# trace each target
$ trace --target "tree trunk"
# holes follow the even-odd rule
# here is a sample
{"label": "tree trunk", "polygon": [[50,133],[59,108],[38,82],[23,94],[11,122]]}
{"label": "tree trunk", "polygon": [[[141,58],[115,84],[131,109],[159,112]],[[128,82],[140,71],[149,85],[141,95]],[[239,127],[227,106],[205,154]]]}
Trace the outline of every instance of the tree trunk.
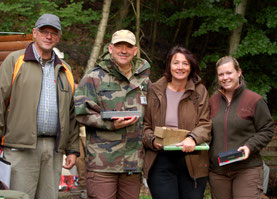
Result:
{"label": "tree trunk", "polygon": [[111,4],[112,0],[104,0],[102,14],[102,18],[99,24],[97,33],[95,41],[93,47],[92,52],[89,59],[86,70],[87,70],[93,67],[99,55],[100,50],[102,46],[105,33],[108,21],[110,9]]}
{"label": "tree trunk", "polygon": [[172,43],[175,43],[180,30],[182,22],[182,19],[179,19],[178,24],[176,30],[174,34]]}
{"label": "tree trunk", "polygon": [[[183,19],[179,19],[177,27],[174,35],[173,40],[172,42],[175,43],[177,39],[177,37],[179,33],[182,23]],[[184,0],[183,5],[181,10],[184,11],[185,9],[186,0]]]}
{"label": "tree trunk", "polygon": [[[232,55],[237,49],[240,42],[241,36],[243,25],[242,23],[238,28],[232,31],[230,38],[229,51],[229,55]],[[239,14],[243,16],[243,17],[245,16],[245,12],[247,3],[247,0],[241,0],[241,1],[238,6],[237,6],[235,10],[235,14]]]}
{"label": "tree trunk", "polygon": [[122,28],[122,24],[123,20],[127,17],[129,11],[128,7],[129,9],[129,5],[128,0],[122,0],[121,3],[122,6],[120,6],[119,17],[119,18],[116,23],[115,30],[114,32],[121,29]]}
{"label": "tree trunk", "polygon": [[138,59],[139,58],[141,57],[140,52],[140,0],[136,0],[136,36],[138,50],[137,55]]}
{"label": "tree trunk", "polygon": [[190,37],[192,33],[193,23],[194,23],[194,19],[192,18],[193,19],[189,19],[189,24],[188,22],[187,30],[185,38],[185,47],[188,48],[189,48],[189,43]]}
{"label": "tree trunk", "polygon": [[158,0],[156,0],[155,6],[154,17],[153,28],[154,26],[152,36],[151,48],[151,50],[150,57],[152,61],[154,57],[155,48],[155,44],[157,35],[157,19],[159,11],[159,7],[160,1]]}

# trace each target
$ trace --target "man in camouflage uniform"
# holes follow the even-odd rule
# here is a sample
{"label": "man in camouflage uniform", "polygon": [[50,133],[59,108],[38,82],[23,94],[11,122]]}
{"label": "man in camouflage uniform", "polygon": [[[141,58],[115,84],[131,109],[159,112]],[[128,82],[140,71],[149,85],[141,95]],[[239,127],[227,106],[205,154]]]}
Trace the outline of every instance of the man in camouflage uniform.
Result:
{"label": "man in camouflage uniform", "polygon": [[144,153],[142,142],[143,122],[143,118],[136,116],[129,118],[120,118],[112,120],[102,120],[100,112],[105,111],[140,111],[144,115],[144,107],[147,103],[145,98],[149,83],[150,65],[146,60],[134,58],[137,52],[136,41],[134,34],[127,30],[120,30],[113,34],[111,42],[108,47],[109,53],[104,53],[97,62],[96,66],[87,72],[82,79],[79,84],[75,94],[75,101],[77,120],[86,126],[88,158],[87,159],[87,189],[88,197],[101,199],[118,198],[132,199],[139,198],[141,175]]}

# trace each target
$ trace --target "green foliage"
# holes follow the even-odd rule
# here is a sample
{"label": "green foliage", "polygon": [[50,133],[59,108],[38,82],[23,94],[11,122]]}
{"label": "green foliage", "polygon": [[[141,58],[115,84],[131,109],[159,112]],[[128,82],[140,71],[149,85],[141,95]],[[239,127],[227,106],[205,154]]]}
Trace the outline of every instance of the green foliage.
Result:
{"label": "green foliage", "polygon": [[269,7],[262,9],[263,10],[259,13],[258,14],[257,19],[257,23],[262,24],[267,24],[265,25],[269,28],[276,28],[277,24],[277,8],[276,6],[274,7]]}
{"label": "green foliage", "polygon": [[101,11],[94,11],[91,9],[83,9],[83,2],[75,2],[72,0],[68,4],[63,1],[36,0],[31,1],[27,0],[7,0],[0,3],[0,13],[1,17],[0,22],[1,31],[12,32],[20,32],[31,33],[35,23],[39,16],[45,13],[50,13],[58,15],[60,18],[62,26],[64,31],[66,31],[65,27],[69,27],[75,25],[86,25],[87,28],[91,27],[91,22],[94,20],[99,20],[101,17]]}
{"label": "green foliage", "polygon": [[207,63],[213,63],[217,62],[217,60],[221,57],[223,56],[221,55],[220,55],[216,53],[214,54],[205,55],[202,59],[200,63],[200,70],[203,71],[206,69],[207,69]]}
{"label": "green foliage", "polygon": [[213,9],[212,16],[203,16],[204,18],[203,22],[199,28],[199,30],[194,32],[193,36],[199,36],[205,34],[207,34],[209,31],[216,32],[222,31],[221,28],[226,28],[230,31],[237,28],[240,24],[244,23],[247,21],[240,15],[234,15],[232,10],[228,9],[222,9],[218,8],[220,9]]}
{"label": "green foliage", "polygon": [[243,27],[243,31],[241,41],[234,55],[237,58],[239,58],[240,65],[243,71],[248,87],[252,90],[262,95],[267,100],[267,95],[272,88],[276,88],[277,84],[277,61],[276,57],[277,51],[276,39],[277,9],[276,4],[275,7],[273,1],[268,1],[266,2],[260,2],[256,5],[248,4],[248,12],[246,12],[247,23],[245,23]]}
{"label": "green foliage", "polygon": [[234,5],[237,5],[235,6],[239,5],[240,2],[241,4],[241,0],[234,0]]}
{"label": "green foliage", "polygon": [[[256,1],[254,2],[248,0],[245,16],[234,14],[235,8],[243,0],[182,0],[160,1],[159,10],[157,16],[155,16],[156,1],[150,0],[145,0],[141,2],[141,45],[144,52],[150,52],[153,35],[153,22],[155,19],[158,23],[158,32],[155,47],[155,55],[151,63],[152,67],[152,72],[151,77],[155,79],[159,78],[163,73],[165,56],[171,47],[177,44],[185,45],[188,49],[196,54],[200,63],[201,76],[209,87],[215,78],[215,63],[219,58],[228,54],[229,50],[229,39],[232,31],[243,24],[240,43],[234,55],[239,61],[249,88],[261,94],[266,98],[269,91],[273,88],[277,88],[277,58],[275,58],[277,53],[277,0]],[[102,0],[35,0],[31,1],[27,0],[0,0],[0,31],[7,31],[31,33],[33,27],[38,17],[42,14],[47,12],[56,14],[60,17],[63,29],[63,38],[70,41],[81,44],[87,44],[87,41],[95,35],[101,15],[103,2]],[[113,32],[119,11],[122,5],[123,0],[114,0],[112,4],[109,22],[107,32],[104,38],[109,38]],[[128,15],[124,20],[121,27],[136,32],[136,16],[131,5],[129,9]],[[135,8],[135,1],[127,1],[132,2]],[[83,37],[78,36],[81,33]]]}
{"label": "green foliage", "polygon": [[257,75],[257,73],[253,74],[250,73],[249,75],[248,72],[245,76],[247,82],[248,82],[247,80],[252,83],[248,85],[248,87],[249,89],[254,91],[258,93],[263,96],[264,99],[267,100],[267,94],[270,90],[272,88],[271,85],[271,80],[268,75],[262,74]]}
{"label": "green foliage", "polygon": [[100,20],[101,18],[101,12],[97,11],[93,11],[92,9],[83,10],[83,4],[82,2],[74,3],[74,2],[68,5],[68,6],[57,11],[57,15],[62,19],[63,27],[68,27],[74,25],[85,25],[86,23],[88,26],[90,22],[94,20]]}
{"label": "green foliage", "polygon": [[235,53],[236,58],[241,57],[250,54],[254,56],[254,55],[263,54],[265,53],[270,55],[277,54],[277,49],[276,42],[271,42],[263,30],[256,29],[252,28],[249,28],[249,29],[246,36],[242,41],[237,50]]}
{"label": "green foliage", "polygon": [[221,27],[222,28],[227,28],[228,30],[232,30],[236,28],[241,24],[247,22],[241,15],[234,15],[234,11],[232,9],[228,9],[217,4],[213,3],[215,1],[206,2],[204,1],[196,7],[194,7],[187,9],[183,11],[174,13],[168,20],[169,25],[174,25],[175,20],[190,18],[194,18],[196,17],[202,21],[202,22],[198,30],[193,33],[193,36],[199,36],[205,34],[206,34],[210,31],[215,32],[219,32]]}
{"label": "green foliage", "polygon": [[[227,1],[221,0],[203,0],[197,1],[189,0],[185,1],[166,1],[161,3],[159,13],[156,19],[159,24],[159,32],[158,36],[161,41],[168,41],[168,46],[171,47],[175,44],[170,43],[177,26],[181,20],[183,25],[179,31],[179,39],[176,40],[182,44],[187,33],[188,24],[189,20],[193,20],[193,27],[189,43],[189,48],[192,52],[196,52],[200,62],[201,75],[208,83],[208,85],[212,85],[215,78],[215,62],[221,57],[227,55],[229,48],[229,39],[231,32],[243,24],[243,30],[241,36],[241,42],[234,56],[239,59],[249,88],[257,92],[265,97],[271,88],[276,88],[277,76],[276,62],[273,61],[271,57],[277,53],[276,40],[277,9],[274,4],[274,0],[269,0],[265,2],[260,2],[256,4],[252,4],[248,2],[245,17],[234,14],[235,7],[242,1],[240,0]],[[147,30],[147,27],[151,27],[154,16],[155,1],[147,1],[147,5],[141,10],[142,22],[141,27]],[[160,71],[160,67],[154,65],[151,70],[155,72]],[[135,25],[134,19],[128,25]],[[264,60],[272,61],[267,63]],[[160,46],[165,46],[164,42]],[[260,59],[264,61],[256,61]],[[146,38],[150,39],[145,35]]]}
{"label": "green foliage", "polygon": [[239,59],[240,65],[241,69],[242,67],[243,74],[247,83],[248,88],[258,93],[264,97],[266,100],[267,98],[267,94],[272,88],[276,88],[277,86],[277,69],[276,71],[277,63],[277,58],[270,58],[270,56],[263,54],[265,55],[261,55],[251,56],[251,55],[243,57],[244,58]]}
{"label": "green foliage", "polygon": [[[35,23],[35,21],[34,17],[39,15],[38,11],[39,7],[34,1],[28,2],[30,1],[24,0],[16,0],[12,2],[10,1],[5,1],[0,3],[0,11],[1,17],[0,22],[1,26],[1,30],[9,32],[10,31],[31,33],[32,27]],[[24,5],[28,4],[29,6],[27,7]],[[52,7],[51,3],[49,6]]]}

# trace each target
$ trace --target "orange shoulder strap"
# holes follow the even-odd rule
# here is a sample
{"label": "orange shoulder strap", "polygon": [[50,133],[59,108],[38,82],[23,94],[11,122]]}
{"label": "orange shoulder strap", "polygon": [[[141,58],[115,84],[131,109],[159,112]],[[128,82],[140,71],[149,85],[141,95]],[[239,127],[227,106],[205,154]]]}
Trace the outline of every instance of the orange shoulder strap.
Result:
{"label": "orange shoulder strap", "polygon": [[[12,87],[15,79],[24,61],[24,55],[21,55],[18,59],[15,65],[12,79],[11,87]],[[67,77],[72,89],[72,93],[74,94],[74,88],[75,88],[74,84],[74,80],[73,76],[71,72],[68,68],[64,63],[61,64],[64,66],[66,74]],[[11,96],[10,97],[11,99]],[[9,100],[10,102],[10,99]]]}
{"label": "orange shoulder strap", "polygon": [[71,72],[68,68],[64,63],[61,64],[64,66],[66,75],[70,85],[71,85],[72,90],[72,94],[74,94],[75,85],[74,84],[74,80],[73,76]]}
{"label": "orange shoulder strap", "polygon": [[[12,78],[12,82],[11,86],[12,86],[17,75],[24,61],[24,55],[21,55],[18,59],[15,65],[14,70],[13,76]],[[72,93],[74,93],[74,80],[73,76],[71,72],[68,68],[63,62],[62,65],[63,65],[65,69],[66,75],[70,84],[72,88]]]}
{"label": "orange shoulder strap", "polygon": [[[24,54],[22,55],[18,58],[16,63],[15,64],[14,70],[12,78],[11,86],[11,90],[12,90],[12,87],[15,79],[19,71],[21,66],[24,61]],[[5,137],[4,135],[1,139],[1,143],[0,145],[2,145],[3,147]],[[11,99],[11,91],[10,92],[9,101],[5,104],[6,106],[7,108]],[[9,109],[8,110],[9,112]]]}
{"label": "orange shoulder strap", "polygon": [[[15,79],[20,69],[20,68],[24,61],[24,55],[21,55],[18,59],[16,63],[15,64],[14,70],[12,78],[11,87],[11,91],[12,89],[12,87]],[[11,93],[9,99],[9,100],[6,105],[7,107],[11,99]]]}
{"label": "orange shoulder strap", "polygon": [[15,79],[18,73],[18,72],[24,61],[24,55],[21,55],[18,59],[15,65],[12,79],[12,83],[11,86],[12,86]]}
{"label": "orange shoulder strap", "polygon": [[[12,78],[11,87],[11,91],[12,89],[12,87],[15,79],[20,69],[22,64],[23,64],[24,60],[24,54],[20,56],[15,64],[14,70]],[[1,144],[3,147],[5,137],[4,135],[1,140]],[[7,107],[11,99],[11,95],[10,93],[9,100],[6,105],[6,107]],[[9,112],[9,109],[8,110]]]}

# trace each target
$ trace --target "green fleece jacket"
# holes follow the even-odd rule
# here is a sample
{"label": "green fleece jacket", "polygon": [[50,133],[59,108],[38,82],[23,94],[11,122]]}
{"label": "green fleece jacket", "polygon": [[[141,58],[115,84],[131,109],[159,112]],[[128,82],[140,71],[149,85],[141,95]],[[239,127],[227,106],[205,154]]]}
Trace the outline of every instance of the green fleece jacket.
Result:
{"label": "green fleece jacket", "polygon": [[[259,152],[264,147],[265,147],[274,135],[274,123],[266,103],[261,96],[254,92],[249,90],[243,85],[235,90],[229,105],[226,98],[222,92],[218,92],[211,97],[210,102],[212,125],[212,141],[210,145],[209,157],[210,159],[210,169],[215,172],[220,173],[225,173],[226,170],[238,170],[262,165],[262,160]],[[250,155],[248,159],[223,166],[220,167],[218,161],[218,153],[230,150],[236,149],[244,145],[248,146],[250,150]]]}

